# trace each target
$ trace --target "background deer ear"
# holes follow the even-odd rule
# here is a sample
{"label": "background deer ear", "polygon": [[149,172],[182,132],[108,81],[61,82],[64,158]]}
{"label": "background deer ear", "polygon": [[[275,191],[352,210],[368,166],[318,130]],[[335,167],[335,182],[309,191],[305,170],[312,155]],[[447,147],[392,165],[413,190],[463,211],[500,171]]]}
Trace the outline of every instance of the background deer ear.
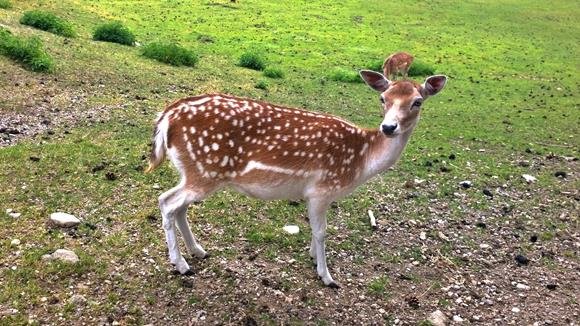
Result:
{"label": "background deer ear", "polygon": [[443,89],[446,84],[447,80],[447,77],[443,75],[434,75],[436,76],[431,76],[426,79],[422,86],[422,93],[423,97],[436,95],[438,93]]}
{"label": "background deer ear", "polygon": [[368,70],[361,70],[359,73],[361,77],[365,82],[369,86],[375,90],[381,92],[383,92],[389,87],[390,81],[381,74],[377,72]]}

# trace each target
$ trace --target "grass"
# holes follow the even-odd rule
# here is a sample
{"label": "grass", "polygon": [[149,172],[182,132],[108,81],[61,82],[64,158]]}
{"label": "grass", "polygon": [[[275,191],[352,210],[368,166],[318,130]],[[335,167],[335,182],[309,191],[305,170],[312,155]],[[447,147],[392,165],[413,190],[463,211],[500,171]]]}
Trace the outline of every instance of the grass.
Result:
{"label": "grass", "polygon": [[3,9],[10,9],[12,8],[12,4],[10,0],[0,0],[0,8]]}
{"label": "grass", "polygon": [[[334,296],[321,286],[308,255],[309,236],[304,206],[290,207],[285,202],[262,202],[222,190],[187,212],[193,230],[213,258],[203,261],[187,258],[196,271],[190,285],[171,275],[156,197],[178,183],[178,177],[167,162],[153,174],[141,173],[155,115],[176,98],[209,92],[222,92],[335,114],[371,129],[381,122],[377,94],[358,81],[357,70],[397,50],[406,50],[450,77],[446,90],[424,104],[419,124],[396,169],[366,184],[329,214],[328,263],[335,279],[351,291],[341,297],[341,304],[350,304],[350,292],[361,302],[360,309],[380,325],[373,302],[385,308],[404,305],[403,293],[426,290],[433,250],[446,270],[432,268],[443,279],[454,279],[456,269],[479,278],[480,255],[461,265],[454,260],[468,249],[462,242],[457,246],[437,240],[437,232],[429,233],[424,260],[418,247],[405,242],[420,228],[439,225],[463,236],[498,240],[517,231],[516,224],[538,234],[542,246],[556,250],[557,257],[568,257],[557,247],[568,242],[573,221],[562,222],[556,230],[542,224],[546,220],[556,220],[573,206],[574,198],[561,192],[574,193],[579,184],[573,177],[563,180],[552,177],[555,169],[573,171],[574,167],[561,156],[578,156],[577,76],[570,70],[570,53],[579,53],[576,5],[566,2],[513,1],[482,7],[480,3],[443,1],[418,8],[414,2],[392,2],[393,12],[413,12],[418,19],[395,15],[384,21],[383,1],[333,3],[242,1],[230,7],[204,2],[120,1],[44,1],[42,7],[73,23],[79,36],[70,46],[57,36],[24,28],[17,23],[23,11],[38,9],[38,1],[18,0],[16,10],[0,11],[0,22],[19,36],[37,35],[58,66],[51,78],[24,71],[12,59],[0,58],[0,115],[43,113],[53,134],[41,131],[37,137],[0,150],[0,243],[0,263],[8,267],[0,271],[0,310],[19,309],[2,322],[24,324],[32,314],[45,319],[40,323],[93,323],[112,318],[123,324],[149,323],[166,318],[184,321],[203,309],[208,315],[208,322],[236,322],[240,313],[270,311],[279,315],[278,324],[289,313],[275,304],[263,307],[264,302],[283,302],[283,296],[270,297],[275,288],[261,286],[258,298],[254,281],[266,276],[279,284],[288,279],[294,285],[285,296],[291,299],[295,315],[311,317],[301,300],[329,307],[317,310],[317,319],[346,324],[353,320],[337,320]],[[139,57],[138,50],[85,39],[105,19],[120,20],[146,44],[162,39],[195,50],[202,58],[193,69],[179,69]],[[286,72],[285,79],[274,79],[238,66],[238,57],[259,47],[268,65]],[[51,212],[65,209],[94,226],[73,232],[46,229],[45,220]],[[78,269],[43,264],[37,257],[59,247],[71,248],[85,257]],[[412,325],[432,312],[397,308],[387,313]],[[424,300],[454,309],[463,309],[434,289],[425,294]],[[482,269],[526,282],[526,275],[510,274],[513,269],[500,263]],[[90,303],[82,309],[64,307],[72,291],[85,295]],[[92,113],[90,118],[61,122],[54,116],[57,109],[67,116],[71,110]],[[397,276],[414,258],[420,264],[411,268],[418,281],[400,281]],[[558,259],[539,258],[556,276],[568,271]],[[399,239],[390,232],[411,219],[419,224]],[[300,224],[302,231],[294,238],[285,236],[279,229],[287,223]],[[374,233],[368,229],[367,209],[372,209],[382,226]],[[334,67],[341,67],[343,78],[354,82],[327,82]],[[532,173],[540,181],[529,185],[521,181],[521,173]],[[426,181],[415,189],[406,189],[401,185],[416,178]],[[456,183],[469,178],[475,185],[470,189],[459,189]],[[496,195],[490,199],[480,194],[484,184]],[[4,212],[8,207],[23,214],[15,220]],[[110,292],[119,293],[117,307],[107,300]],[[478,218],[485,218],[486,230],[472,226]],[[262,77],[267,83],[268,93],[255,87]],[[18,248],[8,246],[13,237],[24,243]],[[58,304],[40,303],[40,297],[54,298]],[[226,265],[242,273],[225,276]],[[91,172],[102,161],[108,162],[103,171]],[[531,167],[519,167],[517,160],[530,160]],[[104,176],[113,171],[119,178],[110,182]],[[515,208],[512,214],[503,213],[506,204]],[[511,258],[510,247],[497,249]],[[528,252],[541,256],[533,246]],[[383,304],[385,294],[393,303]],[[557,158],[545,160],[551,152]],[[239,303],[234,310],[228,302]]]}
{"label": "grass", "polygon": [[361,83],[363,82],[361,78],[356,70],[351,70],[340,68],[335,68],[329,73],[328,78],[333,81],[343,82],[348,83]]}
{"label": "grass", "polygon": [[45,51],[41,40],[37,37],[32,37],[26,38],[14,35],[4,28],[0,28],[0,54],[9,58],[19,63],[27,69],[36,72],[52,72],[54,69],[54,64],[53,60]]}
{"label": "grass", "polygon": [[255,84],[255,88],[263,90],[267,90],[269,85],[267,81],[265,80],[260,80]]}
{"label": "grass", "polygon": [[55,34],[67,37],[74,37],[75,35],[74,29],[70,23],[63,19],[50,12],[39,10],[31,10],[33,11],[28,11],[23,14],[20,20],[20,24],[26,25],[42,30]]}
{"label": "grass", "polygon": [[241,68],[242,67],[254,70],[261,71],[265,69],[266,67],[266,61],[260,53],[256,52],[245,52],[240,56],[238,64]]}
{"label": "grass", "polygon": [[280,79],[284,78],[285,75],[283,70],[279,68],[275,67],[268,67],[264,69],[263,74],[266,77],[274,79]]}
{"label": "grass", "polygon": [[115,22],[111,22],[100,25],[96,28],[93,34],[93,40],[100,41],[116,43],[124,45],[133,46],[135,42],[135,37],[133,33],[126,27],[120,22],[116,21]]}
{"label": "grass", "polygon": [[197,55],[192,51],[173,43],[167,43],[153,42],[155,43],[150,43],[144,46],[142,50],[142,55],[148,58],[174,66],[185,66],[194,67],[199,60]]}

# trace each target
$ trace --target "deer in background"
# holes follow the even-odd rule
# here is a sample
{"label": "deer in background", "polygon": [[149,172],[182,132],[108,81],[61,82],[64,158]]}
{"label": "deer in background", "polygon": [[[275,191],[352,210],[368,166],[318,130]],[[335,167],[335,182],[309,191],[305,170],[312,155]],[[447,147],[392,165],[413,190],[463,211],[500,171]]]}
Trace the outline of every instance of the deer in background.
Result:
{"label": "deer in background", "polygon": [[383,68],[383,73],[386,78],[394,79],[399,74],[403,75],[404,78],[407,78],[409,69],[414,59],[414,58],[411,54],[404,52],[397,52],[392,54],[384,61]]}
{"label": "deer in background", "polygon": [[335,288],[339,287],[330,274],[326,264],[325,237],[327,224],[326,213],[331,202],[349,194],[366,181],[393,166],[400,156],[418,121],[423,101],[441,91],[446,83],[446,77],[441,75],[428,77],[422,85],[405,79],[391,82],[380,73],[364,70],[359,73],[366,84],[379,93],[383,118],[378,128],[368,129],[358,127],[336,116],[276,105],[255,100],[220,94],[203,95],[179,100],[168,106],[157,118],[147,173],[156,168],[167,155],[181,176],[181,182],[158,198],[171,262],[181,274],[191,273],[189,266],[179,250],[176,228],[181,232],[187,252],[203,259],[207,254],[190,230],[186,215],[187,208],[192,203],[201,201],[220,188],[229,187],[247,195],[264,200],[287,199],[305,199],[312,233],[310,256],[315,260],[317,272],[326,286]]}

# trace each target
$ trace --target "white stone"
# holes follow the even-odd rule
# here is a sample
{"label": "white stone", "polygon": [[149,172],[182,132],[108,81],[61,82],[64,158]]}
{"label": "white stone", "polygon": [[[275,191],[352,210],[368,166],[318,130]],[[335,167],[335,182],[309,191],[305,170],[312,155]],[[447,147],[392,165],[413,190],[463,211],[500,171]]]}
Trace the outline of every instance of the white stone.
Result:
{"label": "white stone", "polygon": [[63,227],[73,227],[79,224],[80,224],[80,220],[73,215],[61,212],[51,213],[50,218],[51,222],[52,222],[58,226]]}
{"label": "white stone", "polygon": [[519,282],[516,286],[517,289],[524,290],[529,290],[530,288],[530,286],[520,283]]}
{"label": "white stone", "polygon": [[152,188],[157,190],[162,188],[160,186],[159,184],[154,184],[152,187]]}
{"label": "white stone", "polygon": [[436,310],[430,314],[430,316],[428,320],[430,322],[435,326],[444,326],[446,325],[448,320],[446,315],[442,312],[440,310]]}
{"label": "white stone", "polygon": [[64,262],[75,263],[77,263],[79,260],[78,256],[72,251],[64,249],[57,249],[53,254],[49,255],[43,255],[42,258],[44,260],[60,260]]}
{"label": "white stone", "polygon": [[426,232],[421,232],[419,237],[420,237],[421,240],[426,240],[427,236],[426,238]]}
{"label": "white stone", "polygon": [[454,315],[453,317],[453,321],[459,323],[463,322],[464,321],[462,317],[458,315]]}
{"label": "white stone", "polygon": [[527,183],[532,183],[536,181],[537,179],[535,177],[528,174],[523,174],[522,177]]}
{"label": "white stone", "polygon": [[21,243],[19,239],[13,239],[11,242],[11,246],[17,246],[21,244],[19,243]]}
{"label": "white stone", "polygon": [[286,233],[291,234],[295,234],[299,233],[299,227],[295,225],[287,225],[283,227],[283,229]]}
{"label": "white stone", "polygon": [[482,249],[486,249],[490,248],[490,245],[488,244],[483,243],[478,246]]}
{"label": "white stone", "polygon": [[514,307],[510,310],[515,313],[519,313],[520,311],[520,309],[516,307]]}

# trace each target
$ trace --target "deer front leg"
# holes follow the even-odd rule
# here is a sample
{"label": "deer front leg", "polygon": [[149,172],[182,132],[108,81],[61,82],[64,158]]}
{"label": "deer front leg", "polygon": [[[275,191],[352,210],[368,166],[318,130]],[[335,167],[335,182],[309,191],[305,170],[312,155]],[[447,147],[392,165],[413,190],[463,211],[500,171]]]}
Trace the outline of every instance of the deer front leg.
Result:
{"label": "deer front leg", "polygon": [[340,287],[332,278],[327,267],[325,249],[325,239],[327,223],[326,218],[326,212],[329,206],[329,202],[322,200],[310,199],[308,203],[308,212],[310,224],[312,231],[312,239],[310,253],[316,261],[318,274],[321,278],[324,284],[332,288],[338,288]]}
{"label": "deer front leg", "polygon": [[162,194],[159,198],[159,204],[162,216],[162,224],[165,232],[168,248],[170,261],[182,275],[191,273],[190,268],[188,264],[180,253],[176,232],[176,213],[179,214],[180,210],[183,210],[186,206],[183,189],[179,186],[178,186]]}

